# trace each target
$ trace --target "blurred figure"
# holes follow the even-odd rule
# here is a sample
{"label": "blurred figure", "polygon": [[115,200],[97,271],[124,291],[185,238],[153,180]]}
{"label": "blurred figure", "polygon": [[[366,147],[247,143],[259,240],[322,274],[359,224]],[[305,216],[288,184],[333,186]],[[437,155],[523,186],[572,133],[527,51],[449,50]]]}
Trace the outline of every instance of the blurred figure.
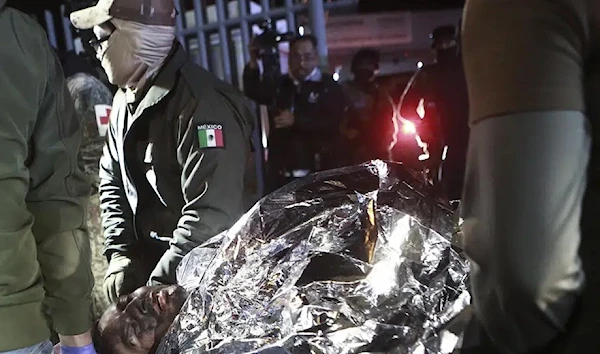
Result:
{"label": "blurred figure", "polygon": [[417,122],[424,127],[418,132],[428,145],[430,156],[429,165],[432,170],[437,170],[443,160],[441,179],[450,200],[460,199],[461,195],[469,133],[468,122],[468,97],[461,56],[456,29],[453,25],[446,25],[437,28],[431,33],[432,47],[435,57],[435,63],[424,67],[417,72],[403,91],[400,104],[400,115],[404,118]]}
{"label": "blurred figure", "polygon": [[45,31],[31,18],[16,10],[6,7],[6,0],[0,0],[0,31],[2,38],[0,49],[0,141],[2,146],[0,156],[0,245],[0,352],[17,353],[49,353],[53,350],[49,339],[50,331],[42,310],[43,306],[48,310],[51,325],[58,333],[63,353],[96,353],[91,341],[90,294],[93,284],[90,268],[89,238],[85,225],[86,212],[85,208],[90,192],[89,184],[77,163],[77,154],[80,144],[81,128],[69,96],[60,64],[47,40]]}
{"label": "blurred figure", "polygon": [[370,49],[361,49],[354,55],[351,65],[351,70],[354,76],[353,80],[345,82],[342,86],[348,107],[341,127],[345,142],[351,152],[350,159],[346,164],[355,164],[374,159],[389,160],[388,150],[394,131],[394,113],[396,109],[392,96],[378,85],[375,80],[379,68],[380,56],[377,51]]}
{"label": "blurred figure", "polygon": [[462,211],[464,222],[465,250],[470,259],[473,303],[477,319],[489,338],[482,336],[483,343],[460,353],[536,353],[545,354],[598,352],[598,331],[600,327],[600,278],[598,258],[600,225],[597,214],[599,199],[597,149],[592,149],[592,136],[598,133],[600,78],[598,55],[600,51],[600,2],[588,0],[559,0],[555,1],[511,0],[498,1],[470,0],[466,3],[463,21],[464,60],[469,92],[471,132]]}
{"label": "blurred figure", "polygon": [[243,181],[254,118],[242,94],[210,73],[191,62],[187,54],[175,39],[175,8],[172,0],[100,0],[97,4],[71,13],[71,23],[80,30],[93,30],[95,36],[91,43],[111,83],[120,88],[114,99],[107,130],[107,140],[100,163],[100,197],[105,239],[105,255],[110,262],[104,282],[104,289],[111,302],[145,284],[170,284],[175,282],[175,270],[184,255],[207,239],[230,227],[242,214]]}
{"label": "blurred figure", "polygon": [[77,54],[73,51],[69,51],[61,56],[59,56],[64,73],[65,77],[68,78],[79,73],[85,73],[95,77],[98,77],[97,72],[95,67],[88,62],[88,59],[91,60],[95,58],[87,58],[86,56]]}
{"label": "blurred figure", "polygon": [[[90,235],[92,272],[96,284],[102,284],[107,270],[106,260],[103,254],[103,246],[104,240],[101,219],[99,193],[100,178],[99,173],[99,163],[105,142],[108,129],[112,102],[112,93],[101,81],[88,73],[79,72],[67,78],[67,86],[73,99],[80,123],[83,128],[83,139],[79,154],[80,159],[83,163],[83,168],[87,176],[92,182],[93,189],[88,208],[87,226]],[[93,314],[98,317],[109,305],[108,299],[102,291],[100,287],[96,287],[92,293],[93,309]]]}
{"label": "blurred figure", "polygon": [[339,84],[328,74],[322,72],[318,67],[318,55],[316,49],[316,40],[312,35],[296,37],[290,43],[289,66],[289,74],[280,78],[274,85],[262,79],[255,55],[244,70],[244,89],[247,96],[270,108],[269,154],[267,169],[267,192],[277,189],[295,178],[303,177],[311,172],[340,166],[334,151],[339,145],[340,141],[339,126],[345,110],[343,93]]}

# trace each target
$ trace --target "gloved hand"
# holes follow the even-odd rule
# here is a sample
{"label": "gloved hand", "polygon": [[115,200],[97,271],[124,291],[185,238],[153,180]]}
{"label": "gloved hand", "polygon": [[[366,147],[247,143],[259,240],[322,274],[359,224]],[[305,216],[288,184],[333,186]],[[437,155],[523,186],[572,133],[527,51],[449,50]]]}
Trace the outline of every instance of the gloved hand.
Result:
{"label": "gloved hand", "polygon": [[168,249],[163,255],[159,261],[150,275],[149,279],[146,285],[150,286],[170,284],[177,284],[176,271],[178,266],[183,257],[179,254],[178,254],[172,249]]}
{"label": "gloved hand", "polygon": [[115,302],[119,296],[133,292],[139,287],[145,285],[146,279],[145,280],[143,269],[138,261],[120,254],[113,254],[109,263],[109,266],[104,280],[103,289],[106,296],[111,302]]}
{"label": "gloved hand", "polygon": [[63,354],[96,354],[96,351],[93,344],[90,344],[84,347],[72,347],[64,346],[60,345],[60,353]]}

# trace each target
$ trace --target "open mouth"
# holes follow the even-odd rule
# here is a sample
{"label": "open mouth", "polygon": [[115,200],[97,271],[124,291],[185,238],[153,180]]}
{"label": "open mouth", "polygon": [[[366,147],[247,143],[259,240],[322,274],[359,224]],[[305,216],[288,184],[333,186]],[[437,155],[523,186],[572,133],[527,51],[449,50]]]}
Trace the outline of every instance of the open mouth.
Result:
{"label": "open mouth", "polygon": [[166,304],[164,299],[162,299],[161,292],[157,292],[152,294],[152,304],[157,314],[159,314],[163,313],[166,307],[165,304]]}
{"label": "open mouth", "polygon": [[156,297],[156,301],[159,308],[159,312],[161,313],[165,311],[167,309],[168,305],[168,295],[165,291],[161,291],[157,293]]}

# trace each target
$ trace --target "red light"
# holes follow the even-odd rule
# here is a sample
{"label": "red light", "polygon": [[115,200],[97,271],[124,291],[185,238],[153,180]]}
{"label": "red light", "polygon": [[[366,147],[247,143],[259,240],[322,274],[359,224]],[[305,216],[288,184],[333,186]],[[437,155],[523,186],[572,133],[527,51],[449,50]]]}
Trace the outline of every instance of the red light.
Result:
{"label": "red light", "polygon": [[402,129],[405,134],[416,134],[417,131],[416,128],[415,124],[409,121],[405,121],[404,120]]}

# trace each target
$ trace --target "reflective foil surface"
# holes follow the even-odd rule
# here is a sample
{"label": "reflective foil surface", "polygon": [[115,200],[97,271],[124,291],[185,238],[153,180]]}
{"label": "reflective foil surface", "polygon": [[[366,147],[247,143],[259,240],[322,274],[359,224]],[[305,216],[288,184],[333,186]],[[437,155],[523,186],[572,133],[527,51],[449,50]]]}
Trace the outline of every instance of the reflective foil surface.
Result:
{"label": "reflective foil surface", "polygon": [[190,296],[158,350],[159,354],[184,353],[412,353],[417,354],[452,353],[459,341],[458,336],[445,329],[446,324],[469,304],[470,298],[467,288],[468,262],[451,243],[454,228],[452,213],[443,201],[434,199],[431,186],[399,164],[373,161],[363,165],[318,173],[292,183],[266,197],[258,203],[228,231],[215,237],[186,256],[178,268],[178,282],[189,290]]}

